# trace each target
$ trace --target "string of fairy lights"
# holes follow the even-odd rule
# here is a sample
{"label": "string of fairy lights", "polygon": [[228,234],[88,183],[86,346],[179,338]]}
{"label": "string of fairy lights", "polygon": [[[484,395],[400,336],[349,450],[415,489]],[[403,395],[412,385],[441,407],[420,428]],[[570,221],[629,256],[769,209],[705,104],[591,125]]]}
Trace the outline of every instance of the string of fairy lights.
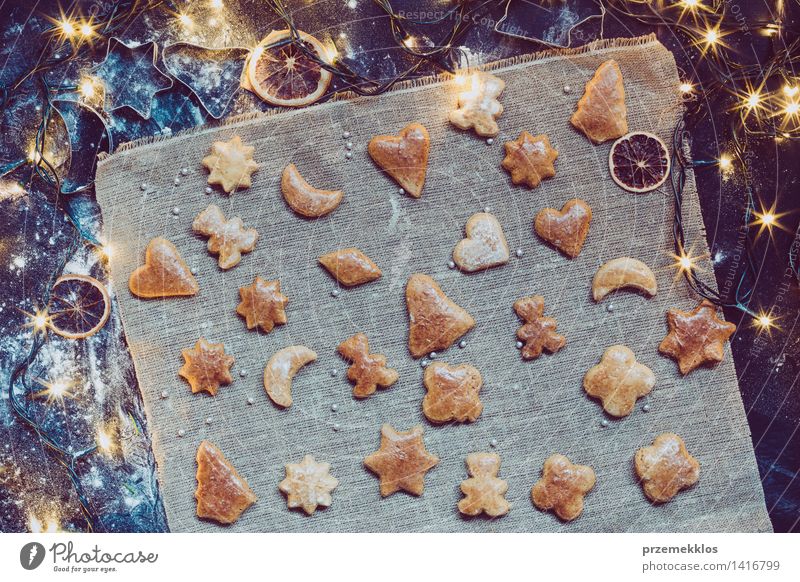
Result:
{"label": "string of fairy lights", "polygon": [[[722,0],[606,0],[604,4],[609,15],[627,18],[652,27],[667,27],[701,55],[704,74],[685,77],[679,88],[685,98],[687,113],[675,131],[671,180],[675,205],[674,233],[675,267],[695,292],[719,306],[736,308],[751,317],[755,325],[766,331],[777,326],[771,312],[750,308],[758,267],[754,252],[759,236],[784,227],[781,221],[788,212],[759,202],[746,160],[750,140],[795,140],[800,138],[800,80],[794,73],[800,61],[800,34],[787,44],[782,0],[777,0],[771,20],[748,24],[760,34],[772,40],[772,53],[767,61],[756,65],[739,64],[727,41],[741,23]],[[64,198],[59,174],[44,146],[55,96],[65,91],[76,92],[85,103],[96,99],[102,80],[85,74],[74,86],[51,86],[45,73],[93,52],[147,11],[165,10],[178,30],[192,28],[193,18],[169,0],[123,0],[108,4],[107,12],[88,15],[60,12],[45,33],[43,47],[31,68],[0,89],[0,106],[6,108],[15,95],[30,80],[38,84],[42,95],[41,118],[34,142],[24,158],[0,168],[0,177],[29,165],[32,181],[35,176],[56,193],[56,205]],[[436,20],[413,20],[395,11],[390,0],[372,0],[385,16],[393,45],[407,55],[410,64],[391,79],[374,79],[357,72],[333,46],[322,57],[304,44],[287,1],[265,0],[264,4],[276,14],[279,24],[292,33],[281,43],[291,43],[321,67],[331,72],[337,81],[334,90],[374,96],[389,90],[398,82],[433,70],[450,73],[465,82],[471,71],[463,65],[465,53],[458,43],[482,16],[506,0],[455,0]],[[688,171],[714,167],[724,178],[735,172],[742,177],[745,236],[745,267],[731,297],[723,297],[698,275],[697,261],[702,257],[692,255],[682,220],[683,195]],[[83,490],[76,463],[96,452],[113,449],[115,436],[98,427],[94,444],[77,451],[65,448],[27,409],[24,402],[30,392],[28,370],[46,339],[51,322],[47,309],[49,290],[69,257],[84,243],[93,246],[104,260],[111,260],[113,248],[100,242],[67,208],[63,210],[75,229],[75,236],[40,300],[43,307],[28,315],[33,337],[30,351],[13,368],[8,387],[11,405],[18,418],[35,432],[64,467],[73,486],[88,528],[103,531]],[[730,109],[732,148],[713,159],[691,160],[684,152],[684,136],[720,104]],[[227,0],[206,0],[218,26],[224,26],[223,9]],[[69,396],[68,383],[56,379],[44,387],[57,398]],[[799,243],[790,249],[789,264],[800,280],[798,264]],[[439,38],[420,33],[451,23]]]}

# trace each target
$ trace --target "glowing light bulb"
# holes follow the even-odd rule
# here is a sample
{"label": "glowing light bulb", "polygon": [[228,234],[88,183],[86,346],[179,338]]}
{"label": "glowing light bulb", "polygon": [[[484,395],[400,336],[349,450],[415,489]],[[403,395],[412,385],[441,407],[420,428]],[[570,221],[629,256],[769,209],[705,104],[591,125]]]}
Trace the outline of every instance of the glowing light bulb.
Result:
{"label": "glowing light bulb", "polygon": [[681,0],[683,5],[691,9],[696,8],[699,4],[699,0]]}
{"label": "glowing light bulb", "polygon": [[223,0],[211,0],[210,4],[212,8],[217,9],[222,9],[224,5]]}
{"label": "glowing light bulb", "polygon": [[92,27],[89,23],[83,23],[81,26],[80,31],[82,36],[87,37],[88,37],[92,36],[94,31]]}
{"label": "glowing light bulb", "polygon": [[178,17],[179,22],[187,28],[192,26],[193,22],[191,18],[191,17],[186,14],[179,14]]}
{"label": "glowing light bulb", "polygon": [[787,104],[785,108],[785,114],[792,116],[798,114],[800,111],[800,102],[792,102]]}
{"label": "glowing light bulb", "polygon": [[733,165],[733,161],[731,157],[727,154],[723,154],[718,161],[719,166],[721,170],[726,171],[732,169]]}
{"label": "glowing light bulb", "polygon": [[691,93],[693,90],[693,86],[691,83],[685,82],[679,86],[680,91],[684,93]]}
{"label": "glowing light bulb", "polygon": [[774,225],[776,221],[776,218],[774,214],[768,212],[764,214],[759,218],[761,222],[768,227],[770,227]]}
{"label": "glowing light bulb", "polygon": [[766,329],[773,326],[773,319],[766,314],[762,313],[763,314],[759,314],[755,317],[755,321],[759,327]]}
{"label": "glowing light bulb", "polygon": [[28,326],[32,327],[35,333],[43,333],[48,329],[50,322],[50,316],[46,310],[37,310],[32,314],[30,314],[29,319]]}
{"label": "glowing light bulb", "polygon": [[100,427],[96,434],[96,443],[99,449],[105,453],[109,453],[113,452],[114,448],[114,443],[111,435],[104,429]]}
{"label": "glowing light bulb", "polygon": [[109,262],[113,256],[114,252],[114,248],[111,244],[107,243],[102,246],[99,250],[102,257],[104,257]]}
{"label": "glowing light bulb", "polygon": [[760,94],[758,92],[754,92],[747,97],[746,102],[747,106],[751,109],[756,108],[759,104],[761,100]]}
{"label": "glowing light bulb", "polygon": [[705,32],[704,37],[706,42],[709,46],[713,45],[717,43],[719,39],[719,35],[716,29],[709,29]]}
{"label": "glowing light bulb", "polygon": [[85,98],[89,99],[95,96],[95,85],[92,79],[86,78],[80,83],[79,87],[79,91],[81,95]]}
{"label": "glowing light bulb", "polygon": [[784,94],[790,97],[793,97],[800,93],[800,89],[797,85],[793,86],[786,84],[788,85],[784,85],[783,90]]}
{"label": "glowing light bulb", "polygon": [[416,45],[416,41],[415,37],[410,35],[411,36],[408,36],[402,41],[404,45],[408,48],[412,48]]}
{"label": "glowing light bulb", "polygon": [[65,19],[59,22],[59,26],[64,36],[68,37],[68,38],[73,36],[77,33],[74,25],[69,19]]}

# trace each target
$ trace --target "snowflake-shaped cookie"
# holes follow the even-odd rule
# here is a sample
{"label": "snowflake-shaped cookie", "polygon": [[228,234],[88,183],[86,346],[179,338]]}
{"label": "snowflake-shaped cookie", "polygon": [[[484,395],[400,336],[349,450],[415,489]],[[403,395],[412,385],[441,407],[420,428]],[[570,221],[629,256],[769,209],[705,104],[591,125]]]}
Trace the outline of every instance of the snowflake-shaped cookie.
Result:
{"label": "snowflake-shaped cookie", "polygon": [[285,465],[286,478],[280,482],[279,488],[287,497],[287,504],[289,508],[301,508],[309,515],[313,514],[319,506],[326,507],[330,506],[332,502],[331,492],[339,485],[338,480],[329,474],[330,464],[326,462],[317,463],[312,455],[305,455],[301,463],[290,463]]}
{"label": "snowflake-shaped cookie", "polygon": [[193,348],[181,350],[185,362],[178,373],[189,382],[193,393],[204,391],[215,396],[221,385],[231,384],[233,380],[230,369],[234,363],[234,358],[225,352],[224,344],[211,344],[201,337]]}
{"label": "snowflake-shaped cookie", "polygon": [[219,141],[212,144],[211,153],[202,159],[202,165],[209,170],[208,185],[220,185],[226,193],[230,194],[238,188],[249,188],[252,184],[251,175],[260,167],[253,159],[254,147],[244,145],[239,136],[234,136],[230,141],[226,142]]}
{"label": "snowflake-shaped cookie", "polygon": [[275,325],[281,325],[287,322],[285,308],[289,301],[288,297],[281,293],[279,280],[268,281],[256,276],[252,284],[239,289],[241,301],[236,310],[238,314],[245,318],[248,329],[259,327],[266,333],[271,332]]}

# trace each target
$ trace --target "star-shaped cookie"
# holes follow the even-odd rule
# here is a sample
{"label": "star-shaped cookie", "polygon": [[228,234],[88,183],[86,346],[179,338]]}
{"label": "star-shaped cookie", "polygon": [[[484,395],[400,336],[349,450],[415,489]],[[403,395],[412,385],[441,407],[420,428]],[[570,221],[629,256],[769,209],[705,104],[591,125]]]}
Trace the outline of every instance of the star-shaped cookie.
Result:
{"label": "star-shaped cookie", "polygon": [[369,354],[369,345],[367,336],[362,333],[358,333],[341,343],[338,347],[338,352],[346,359],[353,363],[348,370],[348,379],[354,383],[353,395],[358,398],[366,398],[375,392],[378,387],[386,388],[392,385],[399,379],[398,371],[386,367],[387,360],[383,354]]}
{"label": "star-shaped cookie", "polygon": [[241,300],[237,307],[236,312],[244,318],[248,329],[253,329],[258,326],[266,333],[271,332],[275,325],[287,323],[285,308],[289,301],[288,297],[281,293],[279,280],[267,281],[257,276],[250,286],[241,287],[239,291]]}
{"label": "star-shaped cookie", "polygon": [[524,130],[516,141],[505,142],[506,155],[502,162],[502,167],[510,173],[512,181],[515,185],[523,184],[531,188],[537,188],[543,179],[555,177],[554,163],[558,156],[558,152],[552,147],[547,136],[543,134],[535,136]]}
{"label": "star-shaped cookie", "polygon": [[616,417],[628,416],[634,408],[637,399],[649,393],[655,385],[655,377],[652,371],[646,366],[637,362],[634,352],[624,345],[615,345],[606,349],[599,364],[590,368],[584,377],[583,384],[585,390],[590,396],[600,399],[604,410],[609,414]]}
{"label": "star-shaped cookie", "polygon": [[584,496],[594,487],[596,479],[593,469],[588,466],[573,464],[566,456],[559,454],[554,454],[545,461],[541,479],[532,487],[531,496],[534,505],[544,511],[553,510],[559,518],[565,521],[571,521],[578,517],[582,512],[584,504]]}
{"label": "star-shaped cookie", "polygon": [[226,354],[224,344],[211,344],[201,337],[193,348],[181,350],[185,362],[178,373],[189,382],[193,393],[204,391],[215,396],[221,385],[227,385],[233,382],[230,369],[234,363],[234,357]]}
{"label": "star-shaped cookie", "polygon": [[398,491],[403,490],[418,496],[422,494],[424,489],[424,477],[426,472],[438,464],[439,458],[426,451],[423,439],[423,427],[418,425],[407,431],[396,431],[390,424],[384,424],[381,429],[381,444],[379,450],[373,453],[364,459],[365,466],[380,477],[380,495],[385,497]]}
{"label": "star-shaped cookie", "polygon": [[715,306],[709,301],[704,299],[693,311],[687,312],[673,308],[667,311],[667,321],[670,331],[659,346],[659,351],[677,360],[680,372],[685,375],[703,364],[722,362],[724,355],[724,344],[735,331],[736,325],[717,318]]}
{"label": "star-shaped cookie", "polygon": [[287,497],[287,504],[289,508],[301,508],[309,515],[313,514],[319,506],[328,507],[332,504],[331,492],[339,485],[338,480],[329,474],[330,464],[326,462],[317,463],[312,455],[305,455],[300,463],[290,463],[285,465],[286,478],[280,482],[279,488]]}
{"label": "star-shaped cookie", "polygon": [[556,333],[557,323],[555,319],[543,316],[544,306],[544,297],[537,295],[518,299],[513,306],[516,313],[525,323],[517,331],[517,338],[524,343],[521,352],[523,359],[534,359],[540,357],[544,349],[550,353],[554,353],[564,347],[567,339],[562,335]]}
{"label": "star-shaped cookie", "polygon": [[656,437],[652,445],[640,449],[635,453],[634,464],[636,472],[641,481],[643,489],[648,498],[655,503],[664,503],[671,500],[678,492],[692,486],[699,480],[700,470],[700,464],[693,456],[689,454],[681,437],[673,433],[663,433]]}
{"label": "star-shaped cookie", "polygon": [[479,452],[468,455],[466,462],[470,477],[462,482],[460,487],[465,497],[458,502],[458,510],[465,515],[474,516],[482,512],[491,517],[498,517],[508,513],[511,504],[503,497],[509,488],[506,481],[498,477],[501,461],[500,455],[493,453]]}
{"label": "star-shaped cookie", "polygon": [[203,440],[199,445],[196,456],[197,466],[197,486],[195,497],[197,502],[196,511],[198,518],[212,519],[222,524],[229,524],[237,521],[241,514],[257,500],[256,496],[245,481],[217,447],[208,441]]}
{"label": "star-shaped cookie", "polygon": [[239,136],[234,136],[230,141],[226,142],[219,141],[212,144],[211,153],[202,159],[202,165],[209,170],[208,185],[220,185],[225,192],[229,194],[233,192],[238,188],[249,188],[252,184],[251,175],[260,167],[253,159],[254,147],[244,145]]}
{"label": "star-shaped cookie", "polygon": [[255,229],[249,228],[245,229],[242,220],[237,216],[227,221],[219,206],[211,204],[194,219],[192,226],[194,232],[209,238],[207,245],[209,252],[217,254],[219,267],[223,269],[230,269],[240,262],[242,253],[247,253],[253,250],[258,238],[258,233]]}

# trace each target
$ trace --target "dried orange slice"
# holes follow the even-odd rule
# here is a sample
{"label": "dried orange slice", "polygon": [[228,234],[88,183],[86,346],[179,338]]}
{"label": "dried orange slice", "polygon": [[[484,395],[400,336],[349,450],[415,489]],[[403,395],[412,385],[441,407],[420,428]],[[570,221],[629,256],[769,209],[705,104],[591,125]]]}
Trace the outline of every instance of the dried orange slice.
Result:
{"label": "dried orange slice", "polygon": [[[332,75],[317,62],[310,58],[295,44],[288,42],[291,38],[289,30],[272,31],[256,48],[249,58],[246,69],[246,76],[242,84],[270,104],[288,107],[299,107],[314,103],[322,97],[330,84]],[[298,30],[299,42],[325,62],[329,61],[325,47],[315,37]]]}
{"label": "dried orange slice", "polygon": [[669,175],[670,169],[670,157],[666,144],[655,135],[644,132],[632,132],[618,139],[612,146],[609,156],[609,166],[612,178],[621,187],[630,192],[641,193],[652,191],[664,183]]}
{"label": "dried orange slice", "polygon": [[68,339],[82,339],[93,335],[104,326],[110,316],[110,299],[108,293],[103,284],[90,276],[74,274],[60,276],[53,285],[48,311],[51,318],[50,328],[57,334]]}

